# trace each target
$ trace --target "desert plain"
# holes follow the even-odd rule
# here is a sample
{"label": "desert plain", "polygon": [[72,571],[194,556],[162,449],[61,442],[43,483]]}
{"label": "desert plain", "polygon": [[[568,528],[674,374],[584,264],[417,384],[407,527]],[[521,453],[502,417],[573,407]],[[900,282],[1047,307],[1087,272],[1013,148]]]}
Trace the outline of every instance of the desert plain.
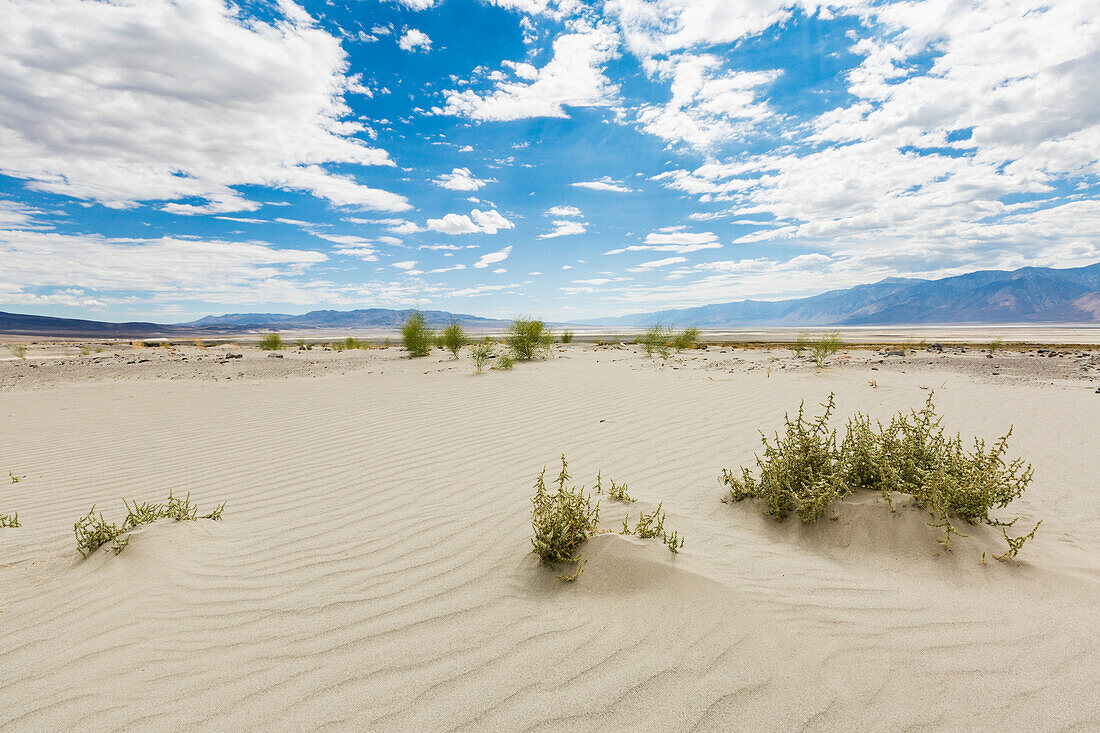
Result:
{"label": "desert plain", "polygon": [[[396,347],[348,351],[285,349],[275,358],[251,345],[144,347],[52,343],[0,361],[0,514],[17,512],[20,526],[0,528],[0,728],[7,730],[305,730],[1097,730],[1100,712],[1100,349],[1082,346],[998,350],[917,348],[897,357],[872,348],[845,348],[820,368],[788,349],[712,346],[654,359],[627,343],[557,345],[551,358],[475,375],[469,360],[442,353],[410,360]],[[1008,455],[1024,457],[1036,471],[1028,491],[996,516],[1042,527],[1014,561],[991,559],[1005,547],[997,527],[969,526],[945,548],[926,511],[870,493],[849,496],[817,524],[767,518],[758,502],[722,503],[721,469],[753,466],[762,431],[770,436],[804,399],[809,411],[835,393],[839,421],[858,409],[880,419],[921,406],[931,390],[948,431],[994,440],[1013,425]],[[597,476],[628,483],[634,504],[600,498],[600,526],[613,530],[660,505],[685,545],[674,555],[661,542],[608,532],[588,539],[578,579],[563,583],[531,553],[531,488],[541,468],[556,473],[563,453],[576,481],[591,487]],[[136,530],[122,553],[77,554],[72,524],[93,506],[114,522],[125,514],[124,500],[163,500],[170,490],[205,509],[226,502],[222,521],[160,522]]]}

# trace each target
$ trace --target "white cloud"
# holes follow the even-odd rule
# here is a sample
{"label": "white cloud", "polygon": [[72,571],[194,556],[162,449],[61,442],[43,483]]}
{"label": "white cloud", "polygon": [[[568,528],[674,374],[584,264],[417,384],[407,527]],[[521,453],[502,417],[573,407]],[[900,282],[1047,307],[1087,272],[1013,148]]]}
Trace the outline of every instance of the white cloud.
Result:
{"label": "white cloud", "polygon": [[510,64],[517,80],[500,79],[491,93],[480,94],[470,89],[446,91],[446,107],[434,109],[437,114],[461,116],[478,121],[504,121],[535,117],[568,117],[565,107],[591,107],[610,106],[618,96],[618,89],[604,75],[604,66],[617,56],[617,36],[609,27],[599,27],[589,31],[559,36],[553,43],[554,57],[545,66],[537,70],[527,64]]}
{"label": "white cloud", "polygon": [[644,262],[632,268],[627,268],[627,272],[643,272],[665,267],[687,261],[685,257],[670,257],[662,259]]}
{"label": "white cloud", "polygon": [[411,270],[415,268],[418,263],[414,260],[410,260],[406,261],[403,261],[391,263],[391,266],[398,269],[407,270]]}
{"label": "white cloud", "polygon": [[463,167],[461,168],[454,168],[450,174],[441,174],[436,180],[437,185],[450,190],[459,191],[472,191],[477,190],[494,181],[494,179],[479,179],[473,176],[471,172],[468,168]]}
{"label": "white cloud", "polygon": [[390,0],[415,11],[420,11],[432,8],[436,4],[436,0]]}
{"label": "white cloud", "polygon": [[512,251],[512,247],[508,246],[501,250],[483,255],[473,266],[476,268],[485,268],[492,264],[495,264],[506,260]]}
{"label": "white cloud", "polygon": [[479,233],[494,234],[503,229],[514,229],[514,224],[495,210],[482,211],[478,209],[473,209],[470,215],[448,214],[440,219],[428,219],[427,226],[430,230],[452,235],[472,233]]}
{"label": "white cloud", "polygon": [[587,231],[586,225],[582,222],[567,220],[555,220],[553,223],[555,227],[552,231],[538,235],[540,239],[554,238],[556,237],[582,234]]}
{"label": "white cloud", "polygon": [[432,45],[432,41],[426,34],[419,30],[415,29],[407,29],[398,40],[398,44],[401,49],[407,51],[421,50],[427,52],[431,50]]}
{"label": "white cloud", "polygon": [[574,206],[564,205],[550,207],[545,214],[556,217],[579,217],[582,215],[582,211],[578,208]]}
{"label": "white cloud", "polygon": [[5,265],[0,269],[0,291],[5,302],[36,302],[34,295],[26,287],[75,289],[104,293],[137,291],[143,295],[218,302],[308,302],[307,287],[292,278],[329,259],[324,253],[295,249],[278,249],[261,243],[173,238],[133,239],[24,230],[0,230],[0,251]]}
{"label": "white cloud", "polygon": [[605,176],[597,180],[591,181],[575,182],[571,184],[572,186],[594,190],[614,192],[634,192],[634,190],[625,185],[622,181],[615,180],[607,176]]}
{"label": "white cloud", "polygon": [[338,39],[317,26],[299,6],[287,1],[280,4],[283,17],[272,23],[244,17],[243,11],[217,0],[120,0],[116,2],[9,0],[0,5],[0,78],[4,79],[4,102],[0,106],[0,173],[27,181],[31,188],[127,208],[143,201],[193,199],[164,207],[176,213],[220,213],[252,210],[258,207],[234,188],[245,184],[309,192],[334,204],[395,211],[411,208],[404,197],[357,183],[353,178],[328,172],[322,164],[393,165],[387,153],[355,137],[366,128],[350,118],[344,94],[365,92],[356,78],[346,75],[347,58]]}

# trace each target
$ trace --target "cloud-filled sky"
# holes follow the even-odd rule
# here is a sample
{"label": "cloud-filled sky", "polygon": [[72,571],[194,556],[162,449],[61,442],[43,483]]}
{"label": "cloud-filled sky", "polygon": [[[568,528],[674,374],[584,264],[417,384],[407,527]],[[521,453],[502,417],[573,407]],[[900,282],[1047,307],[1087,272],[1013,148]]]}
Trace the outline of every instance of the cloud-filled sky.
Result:
{"label": "cloud-filled sky", "polygon": [[932,0],[907,2],[738,0],[345,0],[297,3],[283,0],[0,0],[0,310],[103,319],[185,320],[212,313],[413,306],[498,316],[526,313],[560,320],[754,298],[796,297],[894,276],[939,277],[980,269],[1087,265],[1100,260],[1100,21],[1094,0]]}

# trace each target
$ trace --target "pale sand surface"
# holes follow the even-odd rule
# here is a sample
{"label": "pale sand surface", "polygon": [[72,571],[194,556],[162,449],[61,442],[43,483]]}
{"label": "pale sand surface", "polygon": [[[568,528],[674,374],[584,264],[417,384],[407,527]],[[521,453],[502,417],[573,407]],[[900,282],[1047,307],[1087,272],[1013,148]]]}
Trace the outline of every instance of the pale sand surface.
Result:
{"label": "pale sand surface", "polygon": [[[153,349],[0,367],[0,512],[18,511],[23,527],[0,529],[0,727],[15,730],[109,729],[648,730],[938,729],[1096,730],[1100,722],[1100,401],[1094,358],[920,354],[902,361],[859,352],[820,372],[782,352],[708,350],[657,363],[629,350],[573,346],[552,360],[474,376],[468,360],[401,360],[396,349],[351,353],[287,352],[281,361],[244,348],[245,359],[221,365],[211,349],[170,355]],[[1025,496],[998,516],[1045,521],[1016,564],[980,561],[981,553],[1004,550],[998,530],[975,526],[943,552],[925,513],[863,494],[840,505],[838,521],[774,523],[754,504],[723,505],[716,474],[752,460],[761,430],[779,427],[783,412],[836,393],[840,417],[859,409],[881,418],[921,405],[931,386],[950,429],[993,439],[1014,423],[1011,451],[1033,461],[1036,479]],[[534,475],[564,452],[577,479],[590,484],[597,472],[630,485],[632,518],[663,500],[667,526],[686,536],[685,548],[674,556],[660,543],[604,534],[586,544],[587,564],[577,583],[561,583],[530,554],[530,498]],[[74,551],[72,525],[93,503],[115,522],[123,518],[122,498],[162,500],[170,490],[191,493],[202,509],[227,499],[223,522],[157,523],[134,537],[121,556],[101,553],[84,562]],[[617,529],[628,506],[602,499],[601,524]],[[26,478],[9,486],[8,470]]]}

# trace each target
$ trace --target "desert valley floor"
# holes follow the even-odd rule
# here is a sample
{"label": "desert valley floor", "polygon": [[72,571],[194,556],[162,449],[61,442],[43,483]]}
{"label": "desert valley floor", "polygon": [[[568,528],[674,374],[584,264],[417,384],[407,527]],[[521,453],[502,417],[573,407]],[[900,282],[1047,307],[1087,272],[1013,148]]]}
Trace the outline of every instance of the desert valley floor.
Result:
{"label": "desert valley floor", "polygon": [[[717,347],[649,360],[634,346],[558,346],[554,358],[475,375],[468,359],[404,359],[397,348],[344,352],[286,350],[274,359],[253,347],[110,348],[85,355],[58,344],[0,363],[0,514],[17,510],[21,527],[0,528],[0,728],[19,730],[95,729],[648,730],[1096,730],[1100,715],[1100,351],[965,353],[920,350],[903,357],[848,350],[821,369],[787,351]],[[803,399],[812,408],[835,392],[839,419],[859,409],[881,419],[922,405],[930,389],[950,431],[994,439],[1014,425],[1009,452],[1035,465],[1029,491],[997,516],[1043,526],[1014,563],[981,558],[1005,549],[999,529],[974,525],[944,550],[926,512],[901,502],[894,513],[877,494],[853,495],[817,525],[770,520],[757,502],[721,503],[720,470],[751,464],[760,444]],[[661,542],[607,533],[587,541],[580,578],[564,584],[530,552],[532,484],[543,465],[553,474],[563,453],[577,482],[626,481],[636,504],[601,499],[601,526],[613,529],[660,504],[686,544],[674,555]],[[126,500],[162,500],[170,490],[207,508],[226,501],[223,521],[159,522],[136,532],[123,553],[76,554],[72,524],[93,506],[117,522]]]}

